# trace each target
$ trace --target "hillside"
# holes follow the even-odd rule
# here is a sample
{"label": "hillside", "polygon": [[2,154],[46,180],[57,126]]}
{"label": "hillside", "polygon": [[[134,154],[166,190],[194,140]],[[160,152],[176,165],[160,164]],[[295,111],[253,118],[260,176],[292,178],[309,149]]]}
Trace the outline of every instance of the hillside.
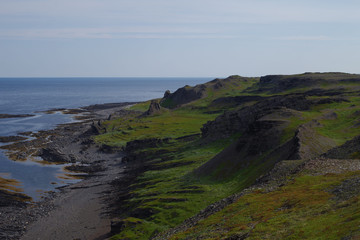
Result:
{"label": "hillside", "polygon": [[112,224],[113,239],[257,239],[261,238],[276,239],[350,239],[360,237],[359,189],[360,167],[359,161],[360,111],[360,75],[340,73],[306,73],[291,76],[276,75],[257,78],[246,78],[238,76],[215,80],[192,87],[186,86],[172,93],[166,91],[164,98],[134,105],[125,113],[115,114],[108,120],[97,124],[96,129],[100,134],[94,139],[101,148],[111,151],[123,150],[126,154],[122,161],[127,163],[127,181],[115,182],[113,191],[119,195],[113,204],[114,220]]}

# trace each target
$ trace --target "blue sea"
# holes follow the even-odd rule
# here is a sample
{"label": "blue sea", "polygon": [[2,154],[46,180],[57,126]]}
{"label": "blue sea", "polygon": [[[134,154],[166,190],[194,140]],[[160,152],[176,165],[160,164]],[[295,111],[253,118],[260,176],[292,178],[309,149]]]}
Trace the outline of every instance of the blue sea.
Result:
{"label": "blue sea", "polygon": [[[191,86],[211,80],[213,78],[0,78],[0,114],[36,114],[33,117],[0,119],[0,136],[12,136],[22,132],[30,131],[34,132],[42,130],[52,129],[57,125],[74,121],[71,115],[64,115],[60,113],[52,114],[39,113],[43,111],[56,108],[76,108],[95,104],[143,101],[156,98],[161,98],[166,90],[174,91],[179,88],[187,85]],[[17,180],[20,184],[18,187],[22,189],[24,193],[32,197],[35,201],[39,199],[42,192],[56,190],[54,188],[78,181],[74,179],[63,179],[60,177],[66,173],[63,170],[64,165],[43,165],[30,160],[23,162],[16,162],[8,159],[2,150],[0,150],[0,177]]]}

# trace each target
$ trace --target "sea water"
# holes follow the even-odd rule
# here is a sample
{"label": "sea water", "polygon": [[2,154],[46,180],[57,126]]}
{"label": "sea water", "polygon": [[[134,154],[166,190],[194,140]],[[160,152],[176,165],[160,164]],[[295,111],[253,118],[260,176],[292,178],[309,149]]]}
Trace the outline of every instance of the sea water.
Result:
{"label": "sea water", "polygon": [[[211,80],[213,78],[0,78],[0,114],[34,114],[35,116],[24,118],[14,118],[0,119],[0,136],[11,136],[16,135],[22,132],[46,130],[54,128],[58,124],[73,122],[72,116],[59,113],[51,114],[41,113],[41,111],[59,108],[77,108],[95,104],[129,102],[137,102],[157,98],[161,98],[166,90],[174,91],[178,88],[188,85],[194,85]],[[18,181],[23,192],[36,200],[40,198],[41,192],[54,190],[57,187],[78,181],[74,179],[65,179],[58,177],[65,174],[63,169],[64,165],[44,165],[30,160],[23,162],[9,160],[6,156],[3,150],[0,150],[0,177],[14,179]]]}

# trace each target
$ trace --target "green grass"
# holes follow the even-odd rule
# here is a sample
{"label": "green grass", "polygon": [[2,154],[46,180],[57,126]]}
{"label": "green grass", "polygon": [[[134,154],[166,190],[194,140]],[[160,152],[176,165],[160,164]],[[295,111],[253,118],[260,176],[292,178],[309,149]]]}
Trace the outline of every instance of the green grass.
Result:
{"label": "green grass", "polygon": [[[204,146],[197,145],[196,141],[188,143],[178,141],[163,145],[161,149],[167,149],[176,150],[176,152],[167,153],[158,157],[170,156],[174,159],[164,162],[155,163],[154,166],[166,168],[159,170],[151,170],[138,177],[137,182],[132,186],[135,190],[132,192],[133,198],[129,200],[128,204],[139,209],[153,209],[156,213],[148,219],[143,219],[134,226],[127,228],[119,234],[113,237],[113,239],[148,239],[151,235],[177,225],[187,218],[197,213],[201,209],[205,207],[211,203],[228,195],[230,190],[224,184],[206,184],[195,181],[188,174],[219,152],[226,144],[226,142],[213,144]],[[175,163],[178,162],[184,163],[189,162],[190,164],[184,166],[172,167],[166,167],[166,165]],[[153,159],[155,161],[160,159]]]}
{"label": "green grass", "polygon": [[185,109],[177,109],[177,110],[165,112],[159,115],[140,118],[135,117],[118,119],[104,122],[107,132],[96,137],[95,140],[100,143],[116,146],[122,146],[126,144],[126,142],[140,139],[153,138],[175,138],[187,135],[200,133],[200,129],[204,123],[213,119],[219,114],[208,114],[197,111],[192,111]]}
{"label": "green grass", "polygon": [[129,109],[131,110],[144,112],[147,111],[151,102],[151,100],[147,101],[140,103],[132,105]]}
{"label": "green grass", "polygon": [[[332,195],[326,190],[332,187],[339,184],[346,178],[353,176],[353,172],[339,175],[331,174],[332,175],[313,176],[303,174],[297,177],[294,181],[278,190],[268,193],[257,191],[246,195],[242,197],[235,203],[228,206],[221,211],[198,223],[195,227],[191,228],[184,232],[175,235],[170,239],[194,239],[198,238],[211,239],[224,239],[236,235],[250,234],[247,239],[340,239],[347,236],[352,232],[359,237],[360,231],[360,202],[358,196],[342,202],[337,202],[332,199]],[[360,175],[357,171],[355,175]]]}

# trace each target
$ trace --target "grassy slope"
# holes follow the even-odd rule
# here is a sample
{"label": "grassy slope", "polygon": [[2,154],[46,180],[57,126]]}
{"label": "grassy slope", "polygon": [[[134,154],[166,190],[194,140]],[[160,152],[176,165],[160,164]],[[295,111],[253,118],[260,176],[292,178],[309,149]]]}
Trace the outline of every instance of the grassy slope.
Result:
{"label": "grassy slope", "polygon": [[359,196],[340,201],[334,200],[334,195],[328,191],[346,179],[360,176],[360,172],[351,172],[339,174],[329,174],[317,176],[304,173],[299,174],[295,179],[288,184],[275,191],[265,192],[258,190],[241,197],[237,202],[228,206],[221,211],[200,222],[193,228],[187,230],[172,237],[172,239],[225,239],[231,237],[247,236],[247,239],[340,239],[344,237],[352,237],[356,239],[360,238],[360,205]]}
{"label": "grassy slope", "polygon": [[[253,80],[238,87],[225,87],[219,90],[208,89],[207,97],[186,105],[178,109],[164,111],[158,115],[141,118],[130,116],[105,122],[107,132],[96,137],[97,142],[117,146],[124,146],[126,142],[138,139],[155,138],[172,138],[169,143],[165,143],[155,149],[141,149],[149,154],[159,150],[164,150],[163,154],[154,155],[152,161],[155,168],[142,174],[134,184],[133,198],[128,201],[128,206],[135,206],[139,209],[151,209],[154,214],[148,217],[121,216],[127,224],[121,233],[113,237],[113,239],[147,239],[157,233],[177,225],[211,203],[239,191],[247,186],[261,174],[262,166],[254,164],[238,173],[234,178],[216,182],[204,179],[199,179],[191,175],[192,171],[213,157],[231,143],[231,139],[215,142],[209,145],[202,145],[200,139],[196,138],[189,141],[176,140],[176,138],[192,134],[200,133],[200,129],[205,122],[213,119],[221,113],[209,114],[209,110],[223,112],[224,108],[220,106],[211,109],[207,107],[216,98],[228,96],[249,95],[248,91],[257,80]],[[315,107],[308,111],[302,112],[302,117],[292,119],[283,137],[284,141],[292,137],[296,129],[299,125],[315,118],[319,119],[322,126],[317,129],[319,133],[332,138],[339,144],[343,143],[350,138],[360,134],[360,128],[355,126],[357,119],[355,112],[359,110],[360,100],[357,96],[348,96],[349,102],[327,104]],[[279,191],[265,197],[263,193],[255,193],[247,197],[246,204],[251,200],[254,204],[254,209],[260,209],[266,205],[263,201],[267,197],[271,200],[268,208],[276,209],[281,193],[288,192],[295,197],[290,201],[299,201],[308,202],[311,195],[305,194],[310,188],[305,180],[312,177],[299,177],[298,185],[290,186],[284,191]],[[228,218],[236,224],[231,226],[237,232],[239,228],[246,231],[248,225],[253,222],[257,222],[267,217],[240,214],[243,211],[249,211],[240,203],[231,211],[240,213]],[[208,226],[194,232],[204,231],[209,232],[215,222],[226,227],[217,235],[213,235],[215,239],[228,230],[225,224],[226,220],[219,212]],[[319,195],[319,202],[315,201],[313,208],[319,208],[317,204],[329,201],[329,194],[322,196],[323,190],[317,190],[320,192],[309,192]],[[292,216],[280,216],[293,225],[302,216],[295,211]],[[321,116],[330,109],[338,114],[336,119],[322,119]],[[132,109],[145,111],[149,103],[134,105]],[[260,235],[267,231],[271,231],[271,227],[275,229],[280,226],[275,224],[268,228],[264,225],[264,231],[257,227]],[[287,94],[296,91],[304,91],[304,89],[295,89],[286,91]],[[296,225],[300,230],[295,231],[306,231],[307,228]],[[311,214],[303,218],[311,222]],[[321,181],[331,181],[325,177]],[[349,211],[356,206],[351,204]],[[328,221],[329,224],[339,219]],[[275,213],[269,209],[270,215]],[[326,85],[327,90],[332,86]],[[311,211],[311,207],[304,212]],[[179,235],[180,239],[186,235]],[[267,93],[261,93],[262,97]],[[299,233],[298,237],[304,236]],[[170,159],[165,161],[160,159]]]}

